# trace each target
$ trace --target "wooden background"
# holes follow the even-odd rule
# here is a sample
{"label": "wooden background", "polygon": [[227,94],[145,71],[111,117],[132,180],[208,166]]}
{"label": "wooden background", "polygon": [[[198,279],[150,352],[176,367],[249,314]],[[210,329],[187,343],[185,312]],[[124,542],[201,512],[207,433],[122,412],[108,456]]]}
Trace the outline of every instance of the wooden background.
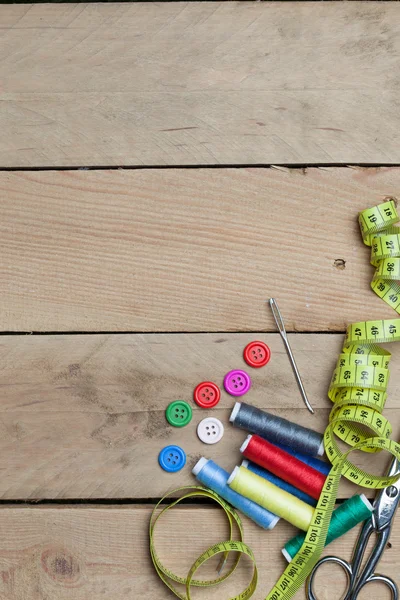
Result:
{"label": "wooden background", "polygon": [[[390,195],[400,196],[400,23],[397,2],[225,2],[153,2],[141,3],[0,5],[0,600],[166,599],[169,595],[152,570],[148,554],[147,523],[154,501],[168,490],[194,482],[189,469],[201,455],[213,458],[229,471],[240,459],[238,448],[245,434],[227,424],[233,400],[223,392],[219,407],[209,412],[195,408],[193,422],[181,431],[168,426],[163,415],[168,402],[180,398],[191,402],[193,387],[204,378],[220,383],[227,370],[243,366],[242,351],[247,342],[260,337],[270,345],[273,357],[267,368],[252,372],[253,386],[247,401],[323,431],[331,407],[325,393],[349,321],[393,317],[393,312],[368,288],[373,271],[357,227],[356,213]],[[227,536],[221,515],[208,505],[191,505],[176,509],[161,527],[156,540],[167,565],[182,575],[204,547]],[[279,551],[295,530],[281,522],[273,532],[262,531],[245,520],[245,536],[260,566],[260,581],[254,600],[262,600],[286,565]],[[265,300],[277,297],[315,414],[312,418],[303,405]],[[400,437],[400,347],[395,347],[386,413]],[[188,466],[177,475],[164,474],[157,465],[158,452],[168,443],[179,443],[188,454]],[[195,425],[207,414],[218,416],[226,425],[225,437],[216,447],[205,446],[196,438]],[[227,598],[243,589],[250,572],[245,560],[234,577],[220,588],[207,592],[207,600]],[[397,523],[379,569],[398,578],[400,527]],[[321,600],[338,599],[340,574],[328,569],[319,586]],[[349,559],[357,531],[331,546],[331,551]],[[373,586],[362,591],[361,600],[386,597],[384,588]],[[357,490],[343,482],[341,500]],[[375,460],[376,473],[384,469],[384,456]]]}

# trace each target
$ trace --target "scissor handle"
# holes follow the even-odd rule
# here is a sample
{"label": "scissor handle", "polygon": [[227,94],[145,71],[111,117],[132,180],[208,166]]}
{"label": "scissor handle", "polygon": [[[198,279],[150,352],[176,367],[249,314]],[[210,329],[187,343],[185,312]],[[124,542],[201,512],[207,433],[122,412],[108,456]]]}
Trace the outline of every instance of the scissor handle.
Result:
{"label": "scissor handle", "polygon": [[349,597],[349,600],[356,600],[359,594],[363,588],[367,585],[372,582],[380,582],[385,584],[389,589],[391,593],[391,600],[398,600],[399,596],[398,588],[396,583],[390,578],[384,575],[374,574],[368,579],[364,581],[354,589]]}
{"label": "scissor handle", "polygon": [[344,571],[347,577],[348,586],[346,592],[344,596],[342,596],[341,600],[346,600],[350,597],[352,580],[353,580],[353,573],[351,565],[346,561],[338,557],[334,556],[325,556],[318,561],[310,573],[307,579],[306,584],[306,595],[309,600],[318,600],[314,590],[314,579],[316,574],[318,570],[323,564],[328,563],[334,563],[339,565]]}

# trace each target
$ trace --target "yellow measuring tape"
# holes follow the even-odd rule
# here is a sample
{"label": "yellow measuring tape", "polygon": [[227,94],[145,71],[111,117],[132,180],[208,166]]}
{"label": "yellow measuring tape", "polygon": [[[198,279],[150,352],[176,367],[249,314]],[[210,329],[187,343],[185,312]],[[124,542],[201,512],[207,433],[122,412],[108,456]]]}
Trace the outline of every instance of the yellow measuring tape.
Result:
{"label": "yellow measuring tape", "polygon": [[[324,546],[342,475],[360,486],[373,489],[381,489],[396,481],[399,476],[387,477],[377,476],[364,471],[348,460],[350,453],[356,450],[373,453],[385,450],[400,461],[400,444],[389,439],[392,431],[390,424],[382,414],[387,395],[390,353],[377,345],[386,342],[400,341],[400,319],[380,321],[371,321],[352,324],[348,327],[346,339],[331,380],[328,395],[334,404],[324,436],[325,450],[333,466],[327,478],[302,547],[264,600],[290,600],[302,585],[318,560]],[[154,565],[163,582],[182,600],[190,600],[190,585],[207,587],[224,581],[232,574],[242,554],[246,554],[254,561],[253,552],[243,543],[243,533],[239,517],[233,509],[210,490],[197,488],[196,492],[187,494],[162,510],[156,517],[154,509],[150,525],[150,549]],[[153,533],[156,522],[164,512],[185,498],[194,495],[210,497],[224,509],[230,523],[231,536],[229,541],[211,547],[196,560],[185,579],[178,577],[163,567],[154,550]],[[371,286],[383,299],[400,312],[400,284],[387,282],[392,280],[386,273],[397,273],[400,279],[400,236],[392,225],[399,220],[394,200],[390,200],[380,205],[362,212],[359,218],[364,242],[372,247],[372,262],[378,268]],[[219,552],[225,554],[233,549],[239,553],[233,565],[225,575],[213,581],[193,581],[194,572],[207,560]],[[255,565],[253,578],[247,590],[230,600],[246,600],[254,593],[257,581],[257,570]],[[239,541],[232,541],[232,518],[238,527]],[[186,595],[181,594],[170,581],[186,585]],[[351,448],[344,454],[338,444],[338,438],[347,443]]]}
{"label": "yellow measuring tape", "polygon": [[[355,450],[374,452],[385,450],[400,460],[400,445],[389,439],[392,431],[390,423],[382,414],[386,399],[389,374],[390,353],[377,344],[387,342],[400,341],[400,319],[360,322],[348,326],[345,343],[332,376],[328,396],[334,404],[324,436],[325,450],[333,466],[327,478],[302,547],[265,600],[289,600],[301,586],[318,560],[325,544],[326,537],[335,503],[341,475],[363,487],[380,489],[393,483],[398,477],[379,477],[366,472],[358,467],[349,460],[349,454]],[[393,199],[380,205],[362,212],[359,217],[364,242],[372,247],[374,265],[378,267],[380,278],[375,274],[372,287],[384,285],[387,297],[380,296],[393,306],[392,294],[397,293],[395,286],[400,290],[398,284],[389,284],[382,279],[382,261],[395,260],[390,252],[396,252],[392,247],[393,237],[397,235],[393,226],[399,219]],[[344,454],[338,444],[338,437],[352,448]],[[400,256],[400,236],[396,250]],[[400,274],[400,257],[397,270]],[[388,230],[390,239],[384,237]],[[386,241],[390,242],[388,251]],[[379,295],[383,291],[378,287]]]}
{"label": "yellow measuring tape", "polygon": [[400,232],[398,228],[393,226],[399,219],[394,198],[360,213],[359,220],[363,238],[365,244],[371,247],[371,264],[377,267],[371,285],[375,293],[400,314],[400,286],[398,282],[400,278]]}
{"label": "yellow measuring tape", "polygon": [[[231,600],[246,600],[252,596],[257,586],[258,573],[253,552],[243,541],[243,530],[241,521],[235,510],[221,498],[212,491],[198,486],[179,488],[170,492],[161,499],[153,510],[150,521],[150,551],[153,563],[160,578],[175,595],[182,600],[191,600],[190,590],[191,586],[204,587],[214,586],[226,580],[235,570],[242,554],[247,555],[253,562],[254,566],[252,578],[249,585],[243,592],[236,596]],[[192,565],[186,578],[179,577],[163,565],[156,552],[154,540],[154,530],[159,519],[169,510],[185,499],[195,497],[208,498],[216,502],[223,510],[228,520],[230,535],[230,540],[215,544],[207,549]],[[238,554],[226,574],[213,580],[206,581],[193,579],[195,573],[201,565],[211,558],[219,554],[223,554],[224,564],[228,555],[232,551]],[[166,499],[183,491],[185,493],[172,503],[165,506],[160,510],[160,506]],[[185,586],[186,594],[182,593],[174,586],[173,581]],[[238,532],[239,540],[232,539],[235,526]]]}

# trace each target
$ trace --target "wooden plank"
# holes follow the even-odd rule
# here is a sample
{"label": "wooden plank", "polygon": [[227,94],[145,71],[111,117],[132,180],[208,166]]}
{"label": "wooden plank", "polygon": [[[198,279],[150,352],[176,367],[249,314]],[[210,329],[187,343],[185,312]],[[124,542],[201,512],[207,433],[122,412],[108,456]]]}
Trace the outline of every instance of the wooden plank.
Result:
{"label": "wooden plank", "polygon": [[[200,381],[211,380],[221,385],[225,373],[233,368],[247,367],[242,358],[243,347],[254,338],[254,334],[158,335],[0,336],[0,497],[4,499],[127,498],[156,498],[177,487],[194,483],[191,468],[201,455],[212,458],[230,472],[241,459],[239,448],[247,433],[230,426],[228,418],[235,401],[223,391],[220,403],[211,412],[198,408],[192,400],[193,389]],[[322,432],[326,426],[331,405],[326,396],[326,390],[344,338],[339,335],[290,335],[291,343],[311,401],[317,413],[312,417],[303,405],[279,334],[262,335],[272,350],[271,362],[263,369],[251,370],[252,388],[245,398],[248,402]],[[393,356],[389,397],[385,411],[394,428],[393,438],[400,438],[400,345],[392,345]],[[162,472],[156,459],[161,449],[168,444],[179,444],[187,454],[187,466],[175,475]],[[196,436],[197,423],[207,415],[217,416],[225,425],[225,437],[215,446],[204,445]],[[193,405],[194,415],[191,423],[181,430],[167,425],[164,412],[169,403],[177,399],[184,399]],[[359,457],[359,464],[378,473],[383,471],[388,456],[371,457],[364,455]],[[350,484],[341,488],[341,497],[353,494],[355,487]]]}
{"label": "wooden plank", "polygon": [[254,169],[31,172],[0,173],[0,242],[0,270],[2,285],[0,300],[0,331],[275,331],[276,327],[266,305],[266,299],[274,295],[279,301],[289,331],[343,331],[348,322],[393,316],[393,311],[369,290],[373,271],[369,263],[369,251],[362,243],[357,222],[358,211],[378,203],[387,195],[398,193],[400,186],[400,168],[362,169],[336,168],[299,170]]}
{"label": "wooden plank", "polygon": [[310,3],[208,2],[139,3],[2,5],[0,9],[0,131],[0,163],[1,167],[217,164],[400,163],[400,118],[398,109],[400,38],[400,25],[395,2]]}
{"label": "wooden plank", "polygon": [[[1,575],[0,582],[0,596],[9,600],[17,600],[50,598],[54,600],[84,600],[88,598],[111,597],[117,600],[144,597],[154,600],[163,600],[172,597],[155,574],[147,551],[149,507],[128,506],[118,508],[100,507],[92,508],[86,507],[34,508],[10,507],[0,509],[0,528],[2,539],[0,558]],[[183,577],[197,556],[213,543],[226,539],[227,528],[221,513],[213,508],[199,505],[174,509],[161,524],[156,539],[160,556],[170,568]],[[282,522],[271,532],[265,532],[244,518],[245,540],[253,550],[259,567],[259,582],[254,599],[263,599],[286,566],[280,551],[281,547],[295,532],[293,527]],[[206,597],[211,600],[232,597],[247,586],[251,572],[250,564],[243,558],[236,572],[227,582],[204,592],[194,591],[195,597]],[[400,535],[400,520],[396,519],[390,542],[391,547],[386,548],[379,566],[379,572],[392,577],[398,582],[398,555]],[[340,570],[326,567],[317,581],[320,598],[332,598],[332,587],[337,591],[336,598],[344,588],[344,575]],[[329,552],[350,560],[358,528],[329,545]],[[370,585],[361,593],[364,600],[379,598],[385,599],[389,597],[384,586]],[[201,569],[198,576],[215,577],[215,560],[210,565]],[[188,522],[192,533],[188,537]],[[301,598],[304,591],[295,596]]]}

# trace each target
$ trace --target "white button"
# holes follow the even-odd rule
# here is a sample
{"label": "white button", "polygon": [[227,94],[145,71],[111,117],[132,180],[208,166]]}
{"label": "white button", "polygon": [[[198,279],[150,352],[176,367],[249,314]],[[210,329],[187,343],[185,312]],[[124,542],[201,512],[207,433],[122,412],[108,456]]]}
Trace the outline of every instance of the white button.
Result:
{"label": "white button", "polygon": [[197,430],[197,434],[201,441],[207,444],[214,444],[220,441],[224,434],[224,428],[222,423],[217,419],[213,417],[209,417],[202,420],[198,425]]}

